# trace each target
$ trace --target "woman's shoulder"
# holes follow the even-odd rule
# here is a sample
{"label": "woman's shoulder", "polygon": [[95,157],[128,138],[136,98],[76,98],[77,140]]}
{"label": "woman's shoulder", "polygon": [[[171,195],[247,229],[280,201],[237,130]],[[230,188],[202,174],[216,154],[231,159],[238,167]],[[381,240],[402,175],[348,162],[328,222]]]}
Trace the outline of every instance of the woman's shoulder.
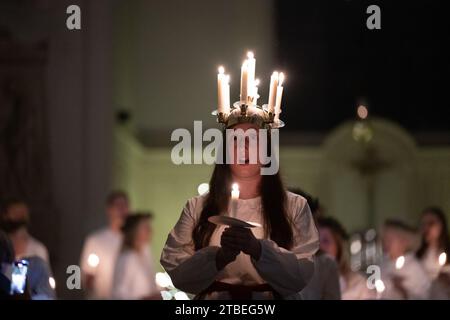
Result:
{"label": "woman's shoulder", "polygon": [[286,191],[287,204],[289,211],[294,212],[302,211],[307,205],[307,200],[302,196],[289,191]]}
{"label": "woman's shoulder", "polygon": [[187,214],[192,217],[195,218],[200,214],[205,202],[206,198],[206,194],[204,194],[188,199],[184,207],[184,213]]}

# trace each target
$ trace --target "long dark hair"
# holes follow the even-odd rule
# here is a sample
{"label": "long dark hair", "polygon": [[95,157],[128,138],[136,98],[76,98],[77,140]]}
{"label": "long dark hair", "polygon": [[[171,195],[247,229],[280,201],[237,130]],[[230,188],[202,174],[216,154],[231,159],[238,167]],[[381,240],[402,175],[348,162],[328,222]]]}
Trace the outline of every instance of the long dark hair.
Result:
{"label": "long dark hair", "polygon": [[[259,189],[261,197],[265,235],[274,241],[281,247],[288,249],[292,247],[293,241],[293,234],[291,226],[292,221],[289,220],[286,210],[286,191],[283,185],[279,172],[273,175],[262,175]],[[207,194],[199,220],[192,233],[193,242],[196,250],[198,250],[209,245],[210,239],[215,229],[215,225],[207,221],[210,216],[217,215],[227,210],[230,196],[232,180],[230,168],[228,164],[222,164],[216,163],[209,185],[210,185],[209,193]],[[223,155],[227,152],[224,140],[222,141]],[[271,150],[270,145],[270,136],[268,130],[268,150]],[[225,141],[225,133],[222,135]]]}
{"label": "long dark hair", "polygon": [[[438,219],[441,224],[442,228],[439,238],[439,249],[443,250],[450,258],[450,241],[448,229],[447,222],[445,215],[442,209],[438,207],[428,207],[422,211],[422,217],[428,214],[432,214]],[[415,255],[420,259],[422,259],[429,245],[427,243],[424,235],[422,235],[421,243],[420,247]],[[449,263],[449,259],[447,258],[447,264]]]}

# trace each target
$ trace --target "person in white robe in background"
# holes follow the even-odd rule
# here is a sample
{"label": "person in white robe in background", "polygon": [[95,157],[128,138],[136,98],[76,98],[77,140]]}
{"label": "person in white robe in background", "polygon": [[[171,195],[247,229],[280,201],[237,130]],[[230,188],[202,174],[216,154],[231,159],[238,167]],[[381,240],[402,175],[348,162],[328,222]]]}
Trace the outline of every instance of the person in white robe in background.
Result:
{"label": "person in white robe in background", "polygon": [[150,221],[153,215],[144,213],[131,215],[127,218],[122,229],[124,236],[122,248],[116,262],[113,280],[112,298],[117,299],[134,299],[162,299],[155,281],[155,274],[149,244],[151,237],[151,232]]}
{"label": "person in white robe in background", "polygon": [[89,235],[85,241],[81,256],[80,264],[83,277],[83,285],[86,289],[87,298],[98,299],[106,299],[111,298],[111,293],[114,269],[115,263],[122,244],[122,237],[121,228],[125,220],[129,213],[129,205],[128,196],[123,191],[114,191],[109,194],[106,201],[106,210],[109,222],[108,226],[101,229]]}
{"label": "person in white robe in background", "polygon": [[417,251],[416,255],[428,275],[433,282],[439,275],[443,266],[449,264],[450,245],[450,241],[446,216],[442,209],[435,207],[430,207],[423,210],[421,220],[421,243],[420,247]]}
{"label": "person in white robe in background", "polygon": [[[190,199],[184,208],[178,221],[169,235],[161,256],[161,264],[170,276],[175,287],[186,292],[196,294],[197,298],[214,299],[271,299],[276,298],[291,299],[300,299],[299,292],[309,283],[314,271],[313,257],[320,243],[307,201],[302,197],[286,191],[282,186],[279,175],[261,175],[261,163],[249,163],[249,154],[256,151],[249,141],[259,139],[257,135],[245,138],[245,159],[240,159],[244,164],[237,164],[237,144],[225,146],[228,153],[234,147],[234,164],[217,164],[211,180],[209,193]],[[233,214],[227,207],[220,209],[221,199],[229,199],[232,182],[237,183],[241,190],[234,215],[238,219],[259,223],[262,227],[250,228],[216,226],[207,221],[207,216]],[[271,226],[277,230],[268,235],[264,213],[264,204],[286,209],[267,212],[268,215],[278,219],[279,226]],[[241,123],[233,127],[247,133],[258,129],[257,124]],[[193,234],[202,235],[202,230],[210,230],[210,237],[194,238]],[[280,243],[286,240],[292,240],[290,244],[279,245],[270,235],[275,235]]]}
{"label": "person in white robe in background", "polygon": [[406,300],[424,299],[428,298],[430,284],[430,279],[421,265],[413,252],[415,245],[415,235],[414,230],[402,222],[395,220],[389,220],[384,223],[382,234],[382,240],[384,256],[381,266],[381,276],[385,289],[381,294],[381,299]]}
{"label": "person in white robe in background", "polygon": [[320,249],[325,252],[335,259],[339,269],[339,285],[341,292],[341,300],[361,300],[374,299],[376,296],[375,291],[370,289],[367,285],[367,279],[361,274],[351,270],[349,265],[348,250],[346,242],[347,238],[348,238],[347,233],[340,223],[335,219],[331,217],[322,217],[317,220],[320,236]]}
{"label": "person in white robe in background", "polygon": [[2,223],[16,224],[13,227],[15,230],[14,234],[9,235],[14,245],[16,254],[16,259],[20,259],[24,257],[31,257],[35,256],[39,257],[45,261],[50,268],[50,264],[48,251],[43,243],[36,239],[29,233],[28,229],[30,222],[30,211],[28,206],[24,201],[17,199],[12,199],[7,201],[2,211],[1,218]]}

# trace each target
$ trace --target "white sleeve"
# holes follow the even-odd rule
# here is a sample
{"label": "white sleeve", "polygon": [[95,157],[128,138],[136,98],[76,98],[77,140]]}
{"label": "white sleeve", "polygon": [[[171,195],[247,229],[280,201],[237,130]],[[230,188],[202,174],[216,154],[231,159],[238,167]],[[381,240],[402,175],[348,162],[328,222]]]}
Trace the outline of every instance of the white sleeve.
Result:
{"label": "white sleeve", "polygon": [[258,261],[253,261],[254,265],[261,277],[269,283],[281,296],[286,297],[299,292],[306,286],[312,277],[314,272],[314,267],[313,256],[319,247],[319,237],[309,207],[306,202],[301,206],[297,206],[298,211],[294,217],[293,223],[294,243],[292,249],[288,250],[278,246],[273,240],[261,240],[261,255]]}
{"label": "white sleeve", "polygon": [[209,246],[195,251],[192,239],[192,232],[195,225],[195,220],[192,215],[194,208],[192,201],[189,201],[184,208],[178,221],[169,234],[160,259],[161,264],[170,276],[175,287],[186,292],[197,294],[207,288],[215,279],[218,272],[216,265],[216,254],[220,247]]}
{"label": "white sleeve", "polygon": [[431,282],[429,278],[418,261],[414,260],[410,263],[408,268],[404,267],[405,273],[407,273],[403,282],[403,283],[408,295],[408,299],[412,300],[421,299],[427,299],[429,294],[429,290],[431,285]]}

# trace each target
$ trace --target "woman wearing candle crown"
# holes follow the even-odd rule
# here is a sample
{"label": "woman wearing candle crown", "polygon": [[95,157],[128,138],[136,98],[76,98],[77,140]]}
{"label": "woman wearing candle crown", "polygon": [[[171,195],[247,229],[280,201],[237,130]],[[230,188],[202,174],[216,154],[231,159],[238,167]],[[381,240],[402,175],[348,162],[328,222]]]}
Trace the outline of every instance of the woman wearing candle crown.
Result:
{"label": "woman wearing candle crown", "polygon": [[[174,284],[178,289],[194,294],[201,299],[286,299],[299,298],[298,292],[306,286],[313,274],[314,266],[312,258],[319,246],[318,234],[306,200],[302,197],[289,192],[284,188],[279,173],[272,175],[261,175],[261,164],[257,163],[253,164],[249,163],[249,154],[256,151],[248,139],[258,139],[257,134],[245,138],[245,155],[244,164],[237,164],[236,142],[224,147],[224,152],[229,152],[231,148],[235,148],[233,164],[216,164],[210,182],[209,193],[188,200],[177,223],[169,235],[161,257],[161,264],[170,275]],[[241,220],[259,223],[262,227],[252,228],[217,226],[208,221],[208,217],[216,215],[229,215],[231,188],[234,182],[238,184],[240,192],[235,211],[236,217]],[[247,111],[247,117],[242,118],[239,110],[234,109],[227,121],[226,128],[241,129],[247,133],[252,129],[259,129],[264,127],[261,108],[249,107]]]}

